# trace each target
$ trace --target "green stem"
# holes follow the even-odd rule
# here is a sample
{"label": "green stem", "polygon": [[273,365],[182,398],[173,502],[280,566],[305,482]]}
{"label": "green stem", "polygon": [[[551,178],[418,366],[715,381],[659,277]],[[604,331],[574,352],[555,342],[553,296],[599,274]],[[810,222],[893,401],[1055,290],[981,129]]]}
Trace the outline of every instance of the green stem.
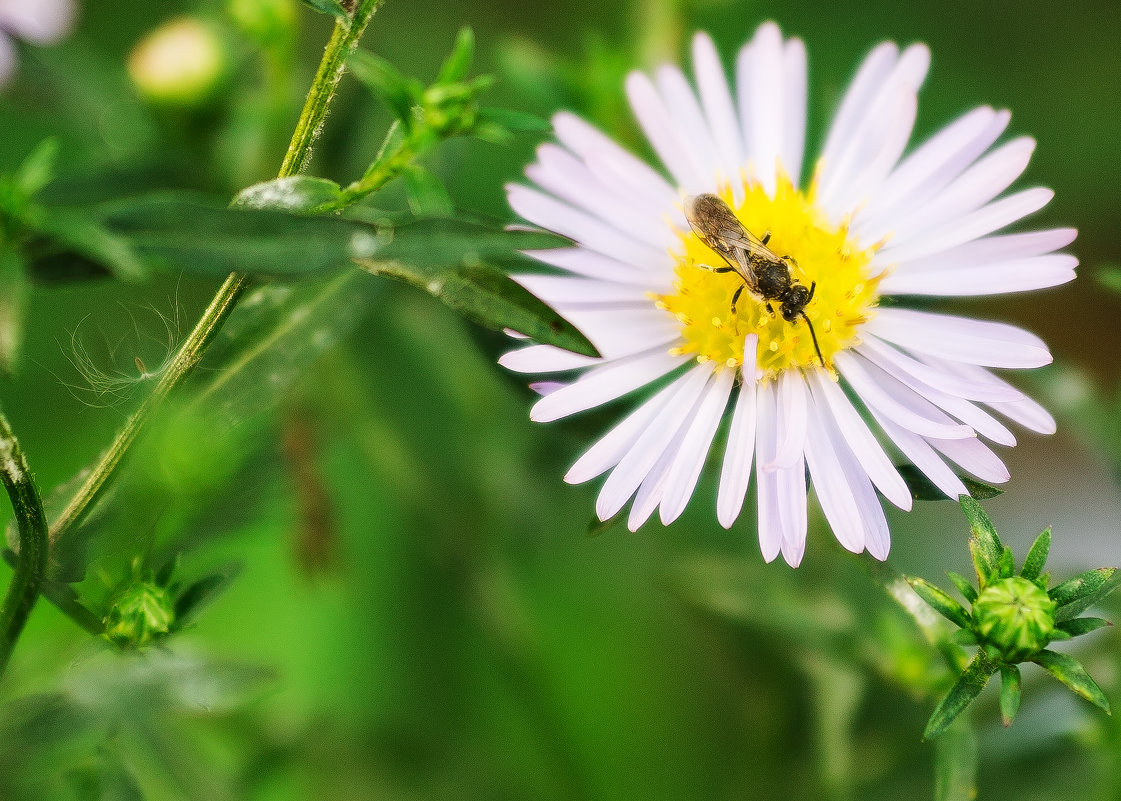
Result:
{"label": "green stem", "polygon": [[5,416],[0,413],[0,479],[7,491],[13,507],[19,535],[19,554],[13,578],[0,610],[0,675],[4,671],[25,623],[38,598],[48,563],[48,537],[46,520],[41,500],[22,451]]}
{"label": "green stem", "polygon": [[[50,541],[53,546],[82,520],[109,488],[126,453],[143,430],[163,400],[191,374],[245,290],[248,277],[243,273],[235,272],[230,274],[161,377],[155,388],[129,420],[89,475],[86,481],[51,527]],[[310,159],[313,145],[320,132],[343,71],[346,59],[355,48],[371,17],[384,0],[360,0],[349,20],[338,20],[324,53],[278,175],[281,179],[296,174],[305,168]]]}

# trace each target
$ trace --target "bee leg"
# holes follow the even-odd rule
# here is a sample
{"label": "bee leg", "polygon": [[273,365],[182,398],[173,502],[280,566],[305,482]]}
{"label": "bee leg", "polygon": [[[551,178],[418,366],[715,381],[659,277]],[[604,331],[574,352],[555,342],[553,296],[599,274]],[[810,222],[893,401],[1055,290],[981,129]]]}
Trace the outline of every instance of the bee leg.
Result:
{"label": "bee leg", "polygon": [[773,309],[770,302],[766,303],[766,308],[769,314],[773,317],[775,316],[774,310]]}
{"label": "bee leg", "polygon": [[729,266],[715,267],[705,264],[697,263],[696,266],[707,271],[715,273],[724,273],[733,272],[735,269]]}
{"label": "bee leg", "polygon": [[781,260],[787,262],[795,268],[801,270],[800,266],[796,260],[792,257],[788,255],[781,256]]}
{"label": "bee leg", "polygon": [[771,233],[768,229],[763,235],[760,240],[761,244],[765,246],[767,245],[771,237]]}
{"label": "bee leg", "polygon": [[746,284],[740,286],[733,295],[731,303],[731,314],[733,318],[736,314],[736,309],[737,303],[742,294]]}
{"label": "bee leg", "polygon": [[816,286],[816,281],[813,281],[809,290],[809,293],[806,299],[806,304],[813,298]]}

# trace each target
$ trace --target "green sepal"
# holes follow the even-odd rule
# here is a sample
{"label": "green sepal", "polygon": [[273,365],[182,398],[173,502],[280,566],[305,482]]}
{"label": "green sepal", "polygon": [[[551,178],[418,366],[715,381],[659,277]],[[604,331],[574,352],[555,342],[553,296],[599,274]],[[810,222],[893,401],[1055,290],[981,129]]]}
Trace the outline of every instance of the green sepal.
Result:
{"label": "green sepal", "polygon": [[410,209],[419,217],[449,217],[454,210],[452,199],[443,183],[432,171],[416,165],[412,165],[402,170],[400,176],[403,182]]}
{"label": "green sepal", "polygon": [[339,0],[300,0],[303,4],[318,12],[328,14],[337,18],[345,21],[350,19],[350,15]]}
{"label": "green sepal", "polygon": [[1096,603],[1103,599],[1121,583],[1121,577],[1115,568],[1098,568],[1078,575],[1052,588],[1048,593],[1057,606],[1055,617],[1056,623],[1072,619]]}
{"label": "green sepal", "polygon": [[970,525],[972,534],[969,546],[981,590],[999,575],[1000,562],[1004,548],[991,521],[979,503],[970,497],[962,495],[958,500]]}
{"label": "green sepal", "polygon": [[359,81],[378,96],[386,105],[406,130],[411,131],[415,126],[414,108],[424,91],[424,86],[414,79],[408,78],[387,61],[368,52],[357,49],[347,60],[347,66]]}
{"label": "green sepal", "polygon": [[947,576],[966,600],[971,603],[975,601],[978,596],[978,591],[964,576],[952,571],[947,571]]}
{"label": "green sepal", "polygon": [[1111,715],[1109,702],[1100,688],[1076,659],[1066,654],[1048,650],[1044,650],[1033,656],[1031,660],[1045,669],[1071,690],[1100,708]]}
{"label": "green sepal", "polygon": [[32,197],[53,180],[60,148],[58,138],[50,137],[41,141],[22,162],[13,176],[15,184],[25,197]]}
{"label": "green sepal", "polygon": [[1057,630],[1063,631],[1073,637],[1080,636],[1102,628],[1113,625],[1110,621],[1102,618],[1094,617],[1083,617],[1063,621],[1056,626]]}
{"label": "green sepal", "polygon": [[946,730],[957,716],[979,695],[998,668],[997,663],[987,657],[983,651],[979,651],[960,676],[945,698],[939,703],[928,722],[923,735],[924,740],[933,739]]}
{"label": "green sepal", "polygon": [[1049,526],[1040,533],[1029,550],[1024,562],[1020,575],[1024,578],[1033,581],[1039,578],[1048,557],[1052,536],[1051,528]]}
{"label": "green sepal", "polygon": [[1007,727],[1011,725],[1020,707],[1022,682],[1020,669],[1016,665],[1000,664],[1001,678],[1000,706],[1003,725]]}
{"label": "green sepal", "polygon": [[958,645],[967,646],[973,646],[979,644],[976,635],[970,629],[960,628],[950,634],[951,641]]}
{"label": "green sepal", "polygon": [[463,80],[466,76],[473,60],[475,49],[475,41],[472,28],[464,26],[459,31],[451,52],[442,65],[437,78],[437,83],[450,83]]}
{"label": "green sepal", "polygon": [[921,578],[909,576],[905,578],[918,595],[929,605],[960,628],[967,629],[971,626],[971,618],[969,612],[959,603],[940,588]]}
{"label": "green sepal", "polygon": [[1013,577],[1015,574],[1015,562],[1013,553],[1010,547],[1005,546],[1001,554],[999,565],[999,570],[1000,578],[1004,579]]}
{"label": "green sepal", "polygon": [[303,175],[295,175],[259,183],[247,187],[238,193],[232,204],[236,208],[259,209],[275,209],[283,211],[305,212],[341,201],[342,195],[340,185],[327,179]]}
{"label": "green sepal", "polygon": [[174,602],[174,622],[170,628],[172,632],[180,630],[192,622],[203,608],[214,600],[231,585],[241,571],[241,564],[233,563],[210,575],[196,581],[176,592]]}
{"label": "green sepal", "polygon": [[[948,499],[946,493],[931,481],[929,477],[913,464],[896,465],[896,469],[904,480],[913,498],[922,501],[943,501]],[[972,498],[979,500],[984,500],[1003,494],[1003,490],[983,483],[964,475],[957,474],[957,478],[962,481]]]}

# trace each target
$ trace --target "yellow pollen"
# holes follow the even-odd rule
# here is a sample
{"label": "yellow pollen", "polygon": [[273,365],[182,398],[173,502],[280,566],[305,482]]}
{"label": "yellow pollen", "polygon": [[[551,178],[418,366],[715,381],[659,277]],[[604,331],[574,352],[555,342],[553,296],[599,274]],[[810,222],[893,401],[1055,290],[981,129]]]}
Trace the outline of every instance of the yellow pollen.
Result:
{"label": "yellow pollen", "polygon": [[[814,185],[804,194],[782,175],[771,198],[757,181],[743,177],[744,200],[736,205],[729,184],[718,193],[749,232],[760,238],[770,231],[767,247],[778,257],[787,257],[792,285],[814,286],[813,297],[804,309],[830,372],[835,354],[858,344],[857,332],[878,302],[878,283],[885,273],[870,274],[870,261],[883,242],[863,248],[844,224],[831,223],[815,201]],[[732,311],[732,297],[745,283],[735,271],[716,273],[712,269],[726,267],[726,262],[690,230],[678,231],[681,247],[673,253],[676,260],[674,293],[655,296],[655,306],[673,315],[681,324],[684,342],[674,354],[692,354],[701,364],[710,361],[733,368],[743,365],[745,336],[754,333],[760,338],[755,359],[762,381],[771,380],[785,370],[811,367],[820,363],[806,320],[799,316],[789,323],[782,317],[780,301],[768,302],[744,288]]]}

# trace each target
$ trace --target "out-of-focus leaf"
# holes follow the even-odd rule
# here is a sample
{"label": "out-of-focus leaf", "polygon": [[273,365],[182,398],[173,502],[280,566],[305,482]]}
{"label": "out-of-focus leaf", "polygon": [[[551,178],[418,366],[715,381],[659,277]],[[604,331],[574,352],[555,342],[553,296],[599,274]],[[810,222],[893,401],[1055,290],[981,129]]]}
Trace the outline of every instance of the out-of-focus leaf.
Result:
{"label": "out-of-focus leaf", "polygon": [[411,210],[418,216],[447,217],[453,213],[453,203],[446,189],[437,176],[430,171],[418,166],[413,166],[403,171],[401,175]]}
{"label": "out-of-focus leaf", "polygon": [[23,339],[23,329],[25,312],[29,290],[24,261],[19,252],[13,247],[0,246],[0,372],[12,372],[16,365]]}
{"label": "out-of-focus leaf", "polygon": [[214,600],[234,582],[241,570],[241,564],[231,564],[219,571],[192,583],[177,593],[174,604],[175,619],[170,631],[178,631],[191,623],[203,608]]}
{"label": "out-of-focus leaf", "polygon": [[145,797],[136,780],[122,761],[113,754],[103,749],[99,754],[93,764],[85,764],[70,771],[67,777],[77,797],[91,801],[145,801]]}
{"label": "out-of-focus leaf", "polygon": [[1057,628],[1073,637],[1083,635],[1107,626],[1112,625],[1110,621],[1102,618],[1092,617],[1084,617],[1063,621],[1057,624]]}
{"label": "out-of-focus leaf", "polygon": [[275,209],[285,211],[309,211],[317,207],[340,201],[341,191],[338,184],[326,179],[303,175],[295,175],[251,185],[238,193],[233,202],[234,208],[263,209]]}
{"label": "out-of-focus leaf", "polygon": [[1019,709],[1021,698],[1021,673],[1017,665],[1002,664],[1000,668],[1001,678],[1000,706],[1003,725],[1007,727],[1011,725]]}
{"label": "out-of-focus leaf", "polygon": [[452,269],[440,268],[432,269],[406,262],[362,259],[358,263],[373,274],[392,277],[414,285],[434,296],[469,319],[495,330],[512,329],[536,341],[590,356],[599,355],[592,343],[577,329],[554,310],[500,270],[486,264],[465,265]]}
{"label": "out-of-focus leaf", "polygon": [[1057,604],[1055,615],[1056,622],[1062,622],[1074,618],[1104,598],[1121,584],[1121,575],[1116,568],[1101,568],[1087,571],[1064,582],[1051,589],[1048,594]]}
{"label": "out-of-focus leaf", "polygon": [[987,658],[983,652],[978,652],[960,676],[945,698],[940,702],[929,720],[923,735],[923,740],[931,740],[946,731],[957,717],[981,692],[997,668],[996,664]]}
{"label": "out-of-focus leaf", "polygon": [[[416,265],[422,270],[437,271],[441,268],[468,266],[484,262],[501,266],[512,265],[536,265],[519,251],[561,247],[571,244],[569,240],[550,232],[526,230],[504,230],[487,223],[461,219],[435,218],[399,224],[392,229],[392,240],[382,246],[377,255],[379,259],[399,261]],[[354,208],[352,217],[375,222],[379,219],[379,213]]]}
{"label": "out-of-focus leaf", "polygon": [[1040,533],[1029,550],[1024,562],[1020,576],[1034,582],[1041,574],[1048,556],[1052,535],[1050,527]]}
{"label": "out-of-focus leaf", "polygon": [[[61,247],[63,256],[68,251],[75,253],[124,280],[141,280],[149,274],[141,256],[127,238],[108,229],[87,211],[67,208],[53,208],[34,224],[36,231],[50,241],[53,249]],[[46,255],[58,255],[57,250]]]}
{"label": "out-of-focus leaf", "polygon": [[378,245],[377,235],[364,226],[334,217],[312,217],[269,209],[233,209],[207,202],[189,195],[166,193],[124,200],[104,205],[98,211],[103,225],[125,240],[146,259],[164,267],[207,276],[224,276],[235,271],[276,276],[295,277],[312,275],[343,266],[352,259],[374,255]]}
{"label": "out-of-focus leaf", "polygon": [[1044,650],[1035,655],[1031,660],[1045,669],[1071,690],[1100,708],[1108,714],[1110,710],[1110,705],[1103,692],[1077,660],[1069,655],[1049,650]]}
{"label": "out-of-focus leaf", "polygon": [[917,594],[933,608],[949,620],[961,628],[967,628],[971,626],[970,614],[963,606],[938,587],[919,577],[908,577],[908,581]]}
{"label": "out-of-focus leaf", "polygon": [[53,179],[59,151],[59,142],[56,138],[51,137],[40,142],[18,167],[14,177],[17,186],[26,197],[34,196]]}
{"label": "out-of-focus leaf", "polygon": [[463,80],[467,75],[474,57],[475,41],[472,29],[468,27],[463,27],[459,31],[451,52],[443,64],[438,75],[437,83],[450,83]]}
{"label": "out-of-focus leaf", "polygon": [[520,132],[543,133],[551,130],[551,122],[531,113],[511,109],[487,107],[479,110],[477,117],[478,124],[496,126],[512,132]]}
{"label": "out-of-focus leaf", "polygon": [[976,782],[978,763],[978,748],[975,734],[968,718],[960,718],[956,725],[950,726],[935,743],[935,801],[975,801],[977,797]]}
{"label": "out-of-focus leaf", "polygon": [[[904,464],[896,467],[915,500],[926,501],[940,501],[949,500],[944,492],[939,488],[920,470],[912,464]],[[959,475],[958,477],[966,487],[971,497],[977,500],[985,500],[1003,494],[1003,490],[975,480],[967,476]]]}
{"label": "out-of-focus leaf", "polygon": [[331,15],[341,20],[349,20],[349,14],[339,0],[301,0],[302,3],[315,11]]}
{"label": "out-of-focus leaf", "polygon": [[423,91],[423,87],[419,82],[410,79],[401,73],[389,62],[366,51],[357,50],[347,60],[347,66],[359,81],[381,98],[395,116],[407,130],[411,130],[415,123],[413,110],[419,96]]}

